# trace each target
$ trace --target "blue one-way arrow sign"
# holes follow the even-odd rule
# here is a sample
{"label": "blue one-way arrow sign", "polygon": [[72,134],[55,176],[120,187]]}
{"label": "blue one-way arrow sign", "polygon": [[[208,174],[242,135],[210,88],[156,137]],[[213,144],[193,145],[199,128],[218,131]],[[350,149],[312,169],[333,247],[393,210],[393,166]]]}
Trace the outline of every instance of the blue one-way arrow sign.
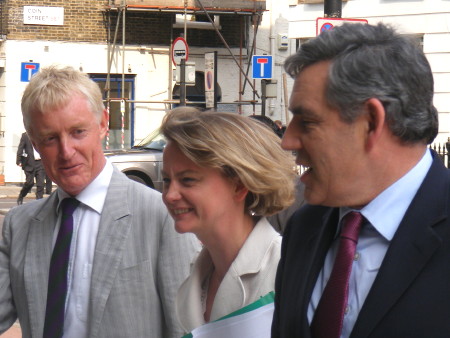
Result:
{"label": "blue one-way arrow sign", "polygon": [[255,55],[252,57],[253,73],[253,79],[270,79],[272,78],[273,68],[273,60],[271,55]]}

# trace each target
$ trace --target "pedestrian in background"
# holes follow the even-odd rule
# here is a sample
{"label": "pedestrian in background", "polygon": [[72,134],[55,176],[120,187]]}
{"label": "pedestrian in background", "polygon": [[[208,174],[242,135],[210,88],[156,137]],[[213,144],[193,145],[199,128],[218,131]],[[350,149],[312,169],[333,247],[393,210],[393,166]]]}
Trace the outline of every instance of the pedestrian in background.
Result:
{"label": "pedestrian in background", "polygon": [[0,242],[0,334],[7,330],[18,318],[24,337],[140,337],[144,338],[180,337],[182,332],[175,315],[174,300],[177,289],[189,272],[190,264],[199,249],[198,240],[192,235],[181,235],[175,232],[173,222],[164,205],[159,192],[129,179],[105,159],[101,143],[106,134],[108,117],[99,86],[86,75],[72,68],[49,67],[42,69],[33,76],[24,92],[21,103],[25,128],[41,157],[47,172],[58,187],[56,192],[46,198],[11,209],[4,219],[3,236]]}
{"label": "pedestrian in background", "polygon": [[283,136],[286,129],[286,126],[283,125],[281,121],[282,120],[276,120],[273,122],[277,125],[278,129],[278,133],[280,136],[281,137]]}
{"label": "pedestrian in background", "polygon": [[16,164],[21,167],[25,174],[25,181],[19,194],[17,201],[18,205],[22,204],[24,197],[31,191],[36,181],[36,199],[41,199],[44,195],[44,182],[46,174],[39,154],[35,150],[26,132],[24,132],[21,137],[17,152],[16,160]]}
{"label": "pedestrian in background", "polygon": [[50,177],[49,177],[47,173],[45,176],[45,194],[50,195],[52,193],[53,183]]}
{"label": "pedestrian in background", "polygon": [[214,321],[255,301],[274,290],[275,274],[280,255],[281,238],[264,217],[280,211],[292,204],[294,195],[294,174],[290,153],[281,150],[279,138],[263,124],[238,114],[201,111],[191,108],[182,107],[169,112],[163,120],[161,131],[167,140],[163,158],[163,200],[175,221],[175,229],[181,233],[194,233],[204,246],[192,269],[191,274],[180,288],[176,302],[176,309],[183,329],[188,332],[210,321]]}
{"label": "pedestrian in background", "polygon": [[292,216],[283,237],[282,254],[277,274],[272,337],[333,338],[392,338],[397,337],[420,338],[450,338],[450,174],[437,154],[427,147],[438,134],[438,113],[433,104],[434,85],[431,67],[419,45],[408,36],[401,35],[387,24],[343,24],[301,45],[297,52],[285,61],[285,70],[295,79],[289,106],[294,115],[282,139],[282,147],[297,153],[296,163],[309,169],[300,177],[305,186],[305,197],[308,203]]}

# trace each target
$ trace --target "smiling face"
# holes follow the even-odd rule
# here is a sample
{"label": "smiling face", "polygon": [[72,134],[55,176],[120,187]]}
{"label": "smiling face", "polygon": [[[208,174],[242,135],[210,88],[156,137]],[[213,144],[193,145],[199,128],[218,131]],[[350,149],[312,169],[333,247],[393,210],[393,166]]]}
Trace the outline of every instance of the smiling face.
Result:
{"label": "smiling face", "polygon": [[282,142],[282,147],[287,150],[295,150],[297,154],[296,163],[310,168],[302,175],[301,180],[305,185],[305,198],[311,204],[317,204],[329,206],[344,206],[350,203],[358,203],[358,192],[357,187],[364,175],[364,125],[359,118],[354,123],[346,123],[340,119],[338,110],[329,106],[325,98],[326,86],[330,62],[324,61],[306,67],[296,78],[290,100],[290,109],[293,113],[293,117],[284,135]]}
{"label": "smiling face", "polygon": [[42,113],[38,112],[32,113],[30,123],[32,127],[30,135],[34,146],[41,156],[46,172],[52,180],[66,192],[73,196],[77,195],[96,178],[103,168],[106,162],[101,145],[101,141],[106,134],[107,124],[107,114],[105,110],[100,123],[91,111],[85,98],[80,95],[75,95],[67,104],[62,107]]}
{"label": "smiling face", "polygon": [[179,233],[192,232],[203,241],[216,230],[222,227],[229,227],[228,220],[231,215],[239,212],[243,213],[244,198],[236,190],[236,186],[231,179],[226,178],[219,169],[200,167],[185,156],[174,142],[169,141],[164,149],[163,162],[163,200],[175,222],[175,228]]}

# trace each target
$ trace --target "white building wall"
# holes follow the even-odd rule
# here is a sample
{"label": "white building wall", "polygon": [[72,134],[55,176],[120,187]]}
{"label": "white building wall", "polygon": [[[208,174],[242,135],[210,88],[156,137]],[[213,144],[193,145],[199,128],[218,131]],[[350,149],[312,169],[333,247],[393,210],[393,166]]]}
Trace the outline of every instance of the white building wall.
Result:
{"label": "white building wall", "polygon": [[[342,18],[367,19],[370,24],[381,22],[389,23],[395,26],[401,32],[407,34],[423,34],[423,47],[432,69],[435,81],[435,90],[434,103],[439,112],[439,134],[435,141],[437,143],[444,143],[450,135],[450,2],[442,0],[403,1],[399,2],[379,0],[351,0],[342,4]],[[293,39],[298,38],[313,38],[316,34],[316,18],[324,16],[323,4],[303,4],[290,7],[286,14],[289,21],[289,37]]]}
{"label": "white building wall", "polygon": [[[263,14],[262,21],[257,33],[257,39],[255,55],[272,55],[274,60],[273,79],[277,81],[277,98],[267,100],[266,109],[266,115],[275,120],[280,120],[283,124],[287,124],[290,117],[287,108],[287,103],[285,97],[289,98],[290,89],[292,86],[290,79],[286,78],[283,66],[285,59],[290,55],[295,52],[295,40],[289,40],[289,45],[287,49],[280,49],[278,43],[280,34],[287,34],[289,37],[290,25],[289,14],[294,7],[289,7],[289,0],[266,0],[266,7],[268,11]],[[256,79],[257,90],[260,94],[261,81]],[[253,38],[253,34],[250,34],[250,42]],[[260,115],[260,106],[256,113]],[[288,82],[284,86],[284,81]]]}
{"label": "white building wall", "polygon": [[[22,170],[15,164],[17,149],[21,134],[24,130],[20,105],[21,96],[28,82],[20,82],[21,62],[32,62],[39,63],[41,68],[54,64],[69,65],[88,73],[107,73],[107,45],[86,44],[40,41],[19,41],[9,40],[4,42],[1,48],[6,58],[6,66],[0,70],[0,129],[5,131],[4,136],[0,135],[0,172],[4,173],[6,182],[21,182],[25,180]],[[136,74],[135,92],[135,101],[160,101],[168,98],[170,60],[169,55],[169,48],[159,49],[151,56],[148,51],[141,51],[137,48],[126,48],[125,59],[125,74]],[[135,103],[135,136],[136,142],[145,137],[149,132],[158,127],[164,114],[164,104],[155,104]],[[111,73],[122,74],[122,51],[118,50],[114,57]]]}
{"label": "white building wall", "polygon": [[[54,63],[74,66],[88,73],[108,73],[107,64],[108,53],[106,44],[89,44],[37,41],[21,41],[7,40],[0,43],[0,57],[6,57],[6,66],[0,69],[0,174],[4,173],[6,182],[20,182],[24,180],[23,172],[15,163],[16,153],[21,134],[24,130],[20,108],[21,95],[27,83],[20,81],[20,72],[21,62],[38,62],[42,68]],[[342,18],[365,18],[371,23],[382,21],[391,23],[398,27],[400,31],[409,34],[424,34],[424,51],[431,64],[435,80],[435,93],[434,102],[440,114],[440,132],[435,142],[445,142],[450,135],[450,2],[445,0],[430,0],[394,2],[382,0],[351,0],[342,4]],[[267,100],[266,114],[274,120],[278,119],[286,124],[289,120],[290,116],[286,108],[293,81],[286,76],[282,67],[285,59],[295,51],[295,38],[313,38],[316,34],[316,19],[323,16],[323,4],[295,4],[293,0],[266,0],[266,8],[257,35],[254,55],[274,55],[274,78],[277,82],[277,98]],[[123,65],[127,74],[135,74],[135,117],[134,134],[136,143],[146,136],[149,132],[158,127],[168,105],[160,104],[149,104],[148,101],[160,101],[169,99],[169,92],[173,85],[171,73],[174,68],[171,60],[169,47],[135,46],[127,46],[125,56],[119,45],[114,55],[111,73],[121,74]],[[239,87],[245,80],[234,60],[226,48],[217,48],[218,54],[218,81],[222,90],[222,102],[249,101],[255,99],[260,104],[242,106],[239,112],[248,115],[261,112],[261,99],[253,94],[251,86],[247,83],[243,94],[239,96]],[[204,53],[214,49],[190,48],[189,61],[195,62],[196,70],[204,71]],[[247,57],[251,50],[234,48],[232,52],[245,72],[248,69]],[[287,50],[279,49],[277,45],[277,35],[287,33],[291,42]],[[260,96],[260,80],[251,81]],[[249,33],[249,49],[253,40],[253,33]],[[196,32],[188,31],[188,37]],[[248,76],[251,79],[251,68]],[[243,59],[239,60],[241,54]]]}
{"label": "white building wall", "polygon": [[[68,65],[87,73],[108,73],[108,45],[39,41],[26,41],[6,40],[0,47],[0,52],[6,56],[6,66],[0,69],[0,132],[4,130],[4,135],[0,133],[0,173],[4,173],[6,183],[22,182],[26,179],[22,170],[15,164],[17,148],[20,140],[21,134],[24,130],[20,105],[21,96],[28,82],[20,82],[21,62],[32,62],[39,63],[41,68],[54,64]],[[150,103],[149,101],[162,101],[170,98],[170,89],[174,84],[171,73],[175,68],[171,60],[169,47],[157,47],[127,46],[123,54],[122,46],[118,46],[114,54],[110,74],[122,74],[123,66],[126,74],[135,74],[135,90],[134,143],[137,143],[159,126],[166,110],[170,109],[170,105],[159,103]],[[239,100],[239,69],[227,50],[223,48],[217,49],[219,73],[218,80],[222,90],[222,102],[233,102]],[[191,48],[192,53],[189,60],[195,62],[197,70],[204,71],[204,53],[211,50]],[[247,84],[246,94],[242,96],[242,100],[252,100],[251,89]],[[246,50],[233,49],[234,56],[238,59],[241,52],[246,55]],[[247,114],[252,114],[252,106],[242,108]]]}

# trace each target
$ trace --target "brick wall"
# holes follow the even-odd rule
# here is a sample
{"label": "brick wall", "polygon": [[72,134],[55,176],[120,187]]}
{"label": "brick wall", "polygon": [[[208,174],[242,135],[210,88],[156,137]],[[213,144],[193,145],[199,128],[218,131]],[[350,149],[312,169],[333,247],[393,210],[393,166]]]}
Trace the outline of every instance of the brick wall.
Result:
{"label": "brick wall", "polygon": [[[114,37],[116,25],[119,24],[117,43],[122,43],[122,17],[118,20],[118,11],[105,11],[108,0],[92,0],[64,1],[56,0],[46,1],[6,0],[3,5],[2,15],[6,18],[5,23],[1,28],[8,39],[23,40],[44,40],[78,42],[106,43],[108,38],[108,21],[110,25],[111,41]],[[125,16],[126,22],[126,27],[125,31],[127,44],[142,45],[169,45],[172,37],[176,39],[184,29],[172,29],[172,24],[175,20],[175,14],[154,12],[138,11],[140,12],[127,11]],[[64,7],[64,26],[27,25],[23,24],[23,6],[37,6]],[[245,31],[244,17],[237,15],[221,15],[220,22],[222,28],[221,32],[230,47],[238,47],[240,43],[240,38],[244,36],[244,47],[246,34],[241,34],[241,29]],[[188,30],[189,44],[193,46],[216,47],[223,47],[223,43],[214,30]]]}
{"label": "brick wall", "polygon": [[[104,19],[104,12],[102,12],[108,2],[104,0],[76,0],[62,1],[58,0],[44,1],[14,0],[5,0],[7,8],[4,12],[7,16],[7,23],[4,28],[6,34],[8,39],[24,40],[46,40],[80,42],[106,42],[107,36]],[[23,25],[23,6],[41,6],[64,7],[64,26],[27,25]]]}
{"label": "brick wall", "polygon": [[[175,22],[175,14],[166,13],[144,12],[134,12],[130,11],[126,13],[126,29],[125,31],[127,44],[144,45],[148,45],[152,44],[159,45],[166,45],[170,44],[171,34],[173,39],[179,36],[185,30],[181,28],[175,28],[172,33],[172,23]],[[227,43],[231,47],[239,47],[240,42],[241,30],[245,30],[244,16],[233,15],[221,15],[220,24],[222,28],[220,31]],[[188,42],[190,46],[213,47],[224,47],[224,45],[219,37],[214,30],[188,29]],[[114,32],[117,22],[117,12],[111,12],[111,37],[113,38]],[[117,41],[122,42],[122,21],[120,20]],[[245,46],[245,38],[246,34],[242,34],[244,39],[243,46]]]}

